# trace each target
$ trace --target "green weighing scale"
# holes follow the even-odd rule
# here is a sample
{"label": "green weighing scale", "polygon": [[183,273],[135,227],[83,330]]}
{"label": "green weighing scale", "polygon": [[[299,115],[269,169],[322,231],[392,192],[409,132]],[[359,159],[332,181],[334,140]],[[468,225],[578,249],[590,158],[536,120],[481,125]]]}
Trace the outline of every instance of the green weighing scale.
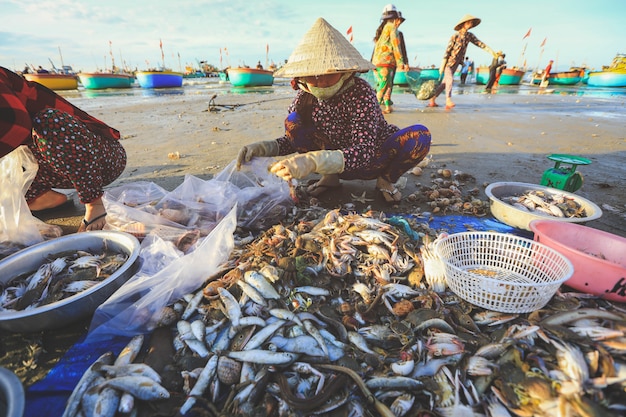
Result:
{"label": "green weighing scale", "polygon": [[[549,169],[544,172],[540,184],[546,186],[559,189],[570,192],[574,192],[582,187],[583,181],[583,175],[576,170],[577,165],[587,165],[591,163],[589,159],[577,156],[561,154],[553,154],[546,157],[555,162],[555,167]],[[568,164],[568,166],[563,166],[560,164]]]}

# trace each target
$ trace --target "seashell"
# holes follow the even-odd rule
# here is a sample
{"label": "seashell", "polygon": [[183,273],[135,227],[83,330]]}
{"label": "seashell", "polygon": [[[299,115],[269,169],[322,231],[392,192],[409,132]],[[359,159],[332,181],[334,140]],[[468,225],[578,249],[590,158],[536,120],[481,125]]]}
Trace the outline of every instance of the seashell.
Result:
{"label": "seashell", "polygon": [[218,360],[217,369],[217,374],[219,381],[227,385],[232,385],[238,383],[240,378],[242,366],[241,362],[233,359],[226,356],[220,356]]}
{"label": "seashell", "polygon": [[442,169],[441,171],[441,175],[445,178],[451,178],[452,176],[452,171],[449,169]]}
{"label": "seashell", "polygon": [[412,193],[407,196],[407,200],[411,202],[414,202],[418,200],[418,196],[414,193]]}
{"label": "seashell", "polygon": [[410,374],[413,370],[415,366],[415,363],[413,359],[407,360],[402,360],[395,362],[390,365],[392,371],[397,375],[406,376]]}
{"label": "seashell", "polygon": [[411,301],[404,299],[403,299],[393,305],[392,309],[394,314],[399,317],[403,317],[405,316],[415,309]]}
{"label": "seashell", "polygon": [[410,171],[413,175],[418,176],[422,175],[423,171],[422,167],[416,166]]}
{"label": "seashell", "polygon": [[121,231],[131,234],[136,237],[140,239],[145,238],[146,234],[147,234],[146,225],[140,222],[132,222],[122,225],[120,228]]}

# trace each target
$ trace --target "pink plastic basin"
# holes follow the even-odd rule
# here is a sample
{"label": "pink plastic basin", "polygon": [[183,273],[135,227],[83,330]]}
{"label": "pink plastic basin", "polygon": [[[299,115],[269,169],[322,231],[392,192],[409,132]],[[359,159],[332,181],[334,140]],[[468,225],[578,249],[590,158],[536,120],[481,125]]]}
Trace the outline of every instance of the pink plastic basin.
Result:
{"label": "pink plastic basin", "polygon": [[533,220],[529,225],[534,234],[534,240],[552,248],[568,258],[574,267],[574,273],[564,284],[582,292],[590,293],[611,301],[626,302],[626,238],[578,224],[561,222],[552,220]]}

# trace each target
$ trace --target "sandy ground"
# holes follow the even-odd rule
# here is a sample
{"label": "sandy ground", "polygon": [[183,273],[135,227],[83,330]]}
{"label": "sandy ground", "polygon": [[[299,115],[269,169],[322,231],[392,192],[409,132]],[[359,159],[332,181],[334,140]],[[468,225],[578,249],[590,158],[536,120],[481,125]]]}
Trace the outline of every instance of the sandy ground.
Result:
{"label": "sandy ground", "polygon": [[[477,94],[456,96],[457,107],[450,111],[439,108],[425,108],[425,103],[408,94],[395,95],[397,101],[394,113],[386,116],[389,122],[402,127],[418,123],[426,125],[432,131],[431,163],[421,176],[406,174],[406,186],[402,191],[404,197],[419,192],[421,186],[431,186],[431,177],[442,167],[473,175],[481,192],[479,198],[487,200],[483,189],[491,182],[512,181],[539,184],[544,171],[555,164],[545,157],[552,153],[583,156],[591,160],[592,164],[577,167],[584,177],[584,185],[576,193],[596,203],[603,211],[602,217],[586,225],[626,237],[626,200],[621,183],[626,176],[625,96],[595,98],[560,95]],[[207,95],[169,95],[166,100],[148,99],[130,104],[89,104],[88,112],[122,131],[122,142],[128,154],[128,164],[124,173],[111,187],[136,181],[151,181],[170,191],[181,184],[187,174],[208,180],[234,159],[241,146],[247,143],[275,138],[283,134],[283,121],[294,92],[277,89],[264,94],[219,95],[213,102],[216,106],[210,106]],[[320,197],[320,204],[331,209],[353,201],[358,209],[365,209],[368,205],[377,210],[399,213],[417,213],[431,210],[424,198],[411,201],[406,198],[397,206],[386,205],[371,181],[343,182],[343,188]],[[78,201],[74,210],[41,217],[48,222],[60,225],[66,234],[76,231],[84,210]],[[364,190],[368,201],[364,204],[354,200],[352,195],[361,196]],[[167,157],[178,152],[179,160]]]}

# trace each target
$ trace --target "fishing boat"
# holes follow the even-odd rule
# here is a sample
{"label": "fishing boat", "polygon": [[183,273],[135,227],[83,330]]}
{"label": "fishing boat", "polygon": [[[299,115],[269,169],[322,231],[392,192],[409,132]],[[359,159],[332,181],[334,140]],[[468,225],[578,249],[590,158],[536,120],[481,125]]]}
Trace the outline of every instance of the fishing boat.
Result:
{"label": "fishing boat", "polygon": [[78,76],[82,85],[87,89],[97,89],[120,88],[130,88],[134,78],[132,74],[116,73],[94,72],[95,73],[79,73]]}
{"label": "fishing boat", "polygon": [[409,86],[418,82],[420,79],[421,72],[422,70],[418,68],[410,67],[408,71],[397,71],[395,74],[393,84],[400,86]]}
{"label": "fishing boat", "polygon": [[[499,78],[498,85],[519,85],[525,73],[524,71],[516,68],[505,68],[502,72]],[[489,67],[478,67],[476,75],[476,84],[482,85],[486,85],[489,80]]]}
{"label": "fishing boat", "polygon": [[589,86],[604,87],[626,87],[626,54],[617,54],[610,66],[604,66],[602,71],[589,71],[587,83]]}
{"label": "fishing boat", "polygon": [[[550,72],[547,80],[549,85],[575,85],[581,82],[583,78],[584,74],[584,69],[572,69],[568,71],[556,72]],[[542,82],[543,77],[543,73],[534,73],[532,77],[532,83],[538,85]]]}
{"label": "fishing boat", "polygon": [[273,71],[262,69],[240,67],[228,69],[228,78],[231,84],[236,87],[272,86],[274,80]]}
{"label": "fishing boat", "polygon": [[439,69],[437,68],[421,68],[420,77],[421,81],[434,80],[438,80],[440,77]]}
{"label": "fishing boat", "polygon": [[75,74],[46,73],[27,73],[23,75],[26,80],[36,82],[45,86],[53,90],[72,90],[78,88],[78,80]]}
{"label": "fishing boat", "polygon": [[172,70],[156,70],[152,71],[148,70],[149,71],[139,71],[135,73],[139,85],[143,88],[172,88],[181,87],[183,82],[183,73],[171,71]]}

